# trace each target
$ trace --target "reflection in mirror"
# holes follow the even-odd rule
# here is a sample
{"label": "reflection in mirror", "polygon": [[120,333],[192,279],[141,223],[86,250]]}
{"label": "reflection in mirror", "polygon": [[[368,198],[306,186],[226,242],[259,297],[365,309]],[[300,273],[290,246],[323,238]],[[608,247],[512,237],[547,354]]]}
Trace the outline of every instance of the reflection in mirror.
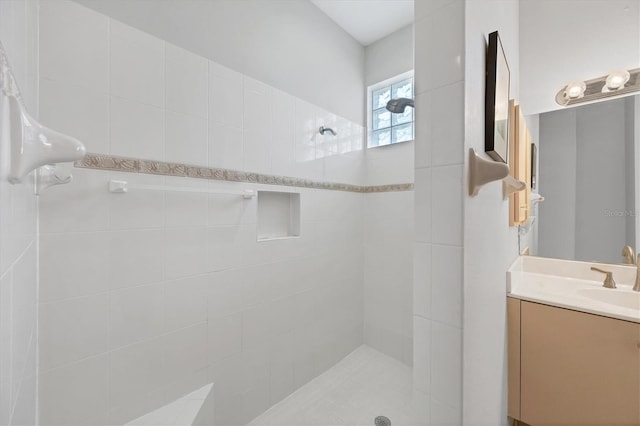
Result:
{"label": "reflection in mirror", "polygon": [[539,114],[539,192],[546,200],[538,206],[538,240],[536,256],[614,263],[623,263],[622,250],[625,245],[636,248],[636,207],[635,162],[638,140],[638,97],[634,96]]}

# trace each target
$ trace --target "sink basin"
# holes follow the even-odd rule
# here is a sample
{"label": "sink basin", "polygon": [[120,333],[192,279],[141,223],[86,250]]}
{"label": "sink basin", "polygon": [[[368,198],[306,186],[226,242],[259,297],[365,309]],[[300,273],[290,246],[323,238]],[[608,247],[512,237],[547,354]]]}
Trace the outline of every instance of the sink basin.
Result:
{"label": "sink basin", "polygon": [[[552,259],[529,256],[520,256],[511,266],[507,273],[507,292],[509,297],[618,319],[640,323],[640,293],[632,291],[632,285],[635,281],[636,266],[619,265]],[[602,288],[603,280],[602,274],[591,271],[592,265],[611,272],[619,288],[614,289]]]}
{"label": "sink basin", "polygon": [[578,294],[587,298],[620,307],[630,309],[640,310],[640,293],[636,292],[631,292],[618,289],[590,289],[584,289],[578,290]]}

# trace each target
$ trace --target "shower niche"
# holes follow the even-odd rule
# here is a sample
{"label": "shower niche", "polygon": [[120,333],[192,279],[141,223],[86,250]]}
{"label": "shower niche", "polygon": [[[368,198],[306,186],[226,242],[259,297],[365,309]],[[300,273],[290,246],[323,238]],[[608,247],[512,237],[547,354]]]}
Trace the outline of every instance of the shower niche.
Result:
{"label": "shower niche", "polygon": [[300,236],[300,194],[291,192],[258,191],[257,200],[257,240],[262,241],[287,238],[294,238]]}

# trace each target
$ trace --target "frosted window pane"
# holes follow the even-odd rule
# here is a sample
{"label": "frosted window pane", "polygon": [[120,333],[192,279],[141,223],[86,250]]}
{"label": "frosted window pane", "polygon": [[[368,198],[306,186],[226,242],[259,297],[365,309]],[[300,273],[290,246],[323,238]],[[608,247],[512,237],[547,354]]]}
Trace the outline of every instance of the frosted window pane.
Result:
{"label": "frosted window pane", "polygon": [[413,123],[409,123],[404,125],[392,128],[392,143],[408,141],[413,139]]}
{"label": "frosted window pane", "polygon": [[413,98],[413,79],[407,79],[393,85],[392,88],[393,98]]}
{"label": "frosted window pane", "polygon": [[410,107],[406,107],[404,113],[398,114],[392,114],[392,125],[397,125],[402,124],[409,123],[413,121],[413,113],[414,109]]}
{"label": "frosted window pane", "polygon": [[373,129],[375,130],[390,127],[391,125],[391,113],[385,108],[380,109],[372,112]]}
{"label": "frosted window pane", "polygon": [[376,109],[385,107],[387,103],[391,98],[391,87],[386,87],[375,91],[372,94],[372,98],[373,104],[372,109]]}
{"label": "frosted window pane", "polygon": [[371,142],[371,146],[378,146],[387,145],[391,143],[391,132],[388,128],[383,130],[379,130],[372,133]]}

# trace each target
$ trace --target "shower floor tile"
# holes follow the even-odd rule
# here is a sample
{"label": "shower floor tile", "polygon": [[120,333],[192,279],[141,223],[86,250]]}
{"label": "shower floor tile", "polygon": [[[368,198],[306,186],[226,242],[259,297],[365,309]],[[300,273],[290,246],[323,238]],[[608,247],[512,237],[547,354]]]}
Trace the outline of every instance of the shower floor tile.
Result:
{"label": "shower floor tile", "polygon": [[412,369],[404,364],[369,347],[363,345],[357,349],[333,367],[298,390],[248,424],[252,426],[372,426],[376,416],[386,416],[391,420],[391,425],[414,426],[424,425],[420,413],[426,411],[413,401],[412,382]]}

